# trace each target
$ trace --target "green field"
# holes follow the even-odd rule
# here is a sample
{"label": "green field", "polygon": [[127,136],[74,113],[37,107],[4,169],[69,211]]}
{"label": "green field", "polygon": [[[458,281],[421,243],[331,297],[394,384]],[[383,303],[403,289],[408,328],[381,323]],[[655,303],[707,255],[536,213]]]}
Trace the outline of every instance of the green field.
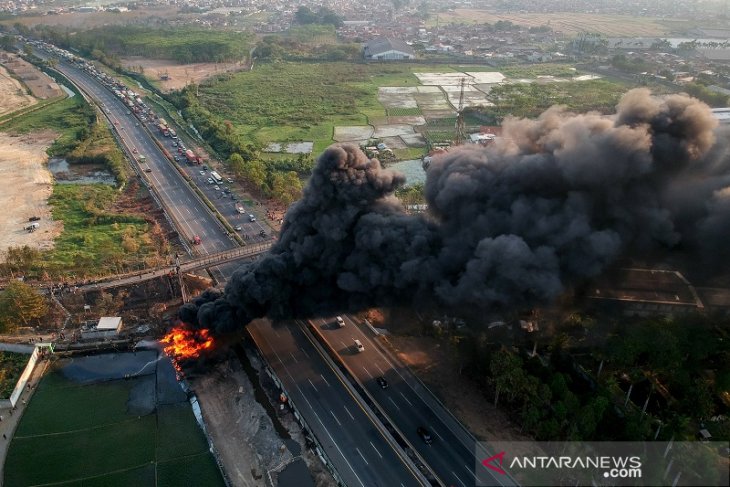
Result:
{"label": "green field", "polygon": [[223,484],[217,465],[208,451],[208,444],[194,417],[189,403],[185,401],[169,405],[158,405],[153,413],[140,416],[127,410],[130,393],[144,381],[154,381],[154,375],[124,380],[114,380],[85,385],[67,380],[58,370],[43,379],[28,406],[10,446],[5,468],[5,485],[28,486],[50,484],[68,486],[194,486],[218,486]]}
{"label": "green field", "polygon": [[121,197],[118,191],[107,185],[100,184],[82,185],[62,185],[56,184],[49,203],[52,207],[53,219],[64,222],[64,230],[60,236],[56,238],[54,250],[49,251],[43,265],[47,270],[67,269],[83,275],[87,272],[98,272],[100,268],[110,271],[121,272],[139,269],[147,259],[155,259],[164,254],[166,250],[166,245],[141,214],[115,211],[114,206]]}
{"label": "green field", "polygon": [[[340,125],[367,125],[373,117],[386,117],[386,111],[377,98],[379,86],[416,86],[420,83],[413,73],[435,71],[442,72],[454,70],[446,66],[399,64],[359,64],[342,62],[318,63],[282,63],[258,64],[253,71],[221,76],[200,86],[200,101],[205,108],[218,115],[221,120],[230,120],[241,137],[265,145],[269,143],[306,140],[315,142],[315,154],[331,144],[334,127]],[[421,112],[418,108],[388,113],[392,115],[417,115]]]}

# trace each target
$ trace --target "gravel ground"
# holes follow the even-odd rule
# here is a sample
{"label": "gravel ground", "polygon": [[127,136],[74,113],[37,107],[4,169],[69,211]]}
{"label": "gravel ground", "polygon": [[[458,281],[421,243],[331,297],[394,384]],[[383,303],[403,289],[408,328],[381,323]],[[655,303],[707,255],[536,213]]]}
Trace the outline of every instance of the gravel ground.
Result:
{"label": "gravel ground", "polygon": [[[242,487],[271,485],[269,479],[281,487],[334,486],[334,482],[317,457],[304,447],[304,439],[299,426],[288,412],[277,414],[280,423],[275,426],[267,409],[261,403],[261,390],[257,392],[235,354],[231,352],[229,358],[202,376],[188,379],[199,400],[207,429],[219,454],[225,471],[233,486]],[[251,357],[255,369],[260,371],[261,365],[256,357]],[[263,373],[260,380],[265,383],[271,379]],[[305,470],[309,472],[312,481],[302,476]],[[268,395],[278,395],[277,391],[270,389]],[[285,428],[291,438],[283,438],[280,432],[286,435]]]}

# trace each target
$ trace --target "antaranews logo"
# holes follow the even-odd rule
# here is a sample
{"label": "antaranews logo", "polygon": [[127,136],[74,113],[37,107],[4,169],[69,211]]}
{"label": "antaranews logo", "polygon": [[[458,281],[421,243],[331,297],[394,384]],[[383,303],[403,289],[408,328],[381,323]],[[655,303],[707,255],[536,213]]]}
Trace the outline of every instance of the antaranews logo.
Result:
{"label": "antaranews logo", "polygon": [[727,453],[730,449],[730,443],[726,442],[590,442],[536,442],[494,441],[489,443],[480,442],[475,445],[474,466],[473,473],[479,487],[498,484],[503,486],[518,485],[529,487],[564,484],[567,478],[571,485],[602,485],[606,482],[616,486],[701,487],[730,485],[730,471],[727,467]]}
{"label": "antaranews logo", "polygon": [[[508,469],[531,470],[566,469],[577,469],[601,472],[604,478],[618,479],[625,478],[642,478],[642,464],[640,456],[515,456],[509,463]],[[485,459],[481,462],[484,467],[501,475],[506,475],[506,470],[502,467],[507,452],[502,451]]]}
{"label": "antaranews logo", "polygon": [[[486,459],[482,460],[482,465],[489,469],[494,471],[502,475],[506,475],[506,471],[501,468],[506,452],[503,451]],[[499,460],[499,466],[494,465],[493,463],[495,460]]]}

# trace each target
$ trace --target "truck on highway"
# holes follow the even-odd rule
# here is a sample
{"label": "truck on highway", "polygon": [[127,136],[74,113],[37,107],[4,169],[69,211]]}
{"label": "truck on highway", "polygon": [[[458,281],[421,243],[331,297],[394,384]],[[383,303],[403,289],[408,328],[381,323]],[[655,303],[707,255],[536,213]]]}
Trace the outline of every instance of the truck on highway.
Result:
{"label": "truck on highway", "polygon": [[223,183],[223,180],[221,176],[215,171],[211,171],[210,174],[210,175],[214,180],[217,184],[219,184]]}
{"label": "truck on highway", "polygon": [[240,203],[236,203],[235,206],[236,211],[240,214],[245,214],[246,212],[245,207]]}
{"label": "truck on highway", "polygon": [[178,137],[175,130],[171,128],[168,128],[168,132],[170,137],[173,139],[177,139]]}
{"label": "truck on highway", "polygon": [[157,126],[160,131],[164,136],[168,136],[169,134],[169,130],[167,126],[161,123]]}
{"label": "truck on highway", "polygon": [[196,235],[191,239],[191,243],[195,245],[199,245],[201,242],[201,238],[197,235]]}
{"label": "truck on highway", "polygon": [[189,149],[185,151],[185,155],[187,159],[190,163],[197,163],[197,158],[192,150]]}

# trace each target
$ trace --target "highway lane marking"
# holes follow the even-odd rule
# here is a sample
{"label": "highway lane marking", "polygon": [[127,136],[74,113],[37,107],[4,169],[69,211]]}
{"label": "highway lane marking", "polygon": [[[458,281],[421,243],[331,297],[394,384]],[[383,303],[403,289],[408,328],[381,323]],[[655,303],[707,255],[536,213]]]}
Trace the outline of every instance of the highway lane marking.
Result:
{"label": "highway lane marking", "polygon": [[327,385],[329,387],[331,387],[329,383],[326,379],[321,373],[320,376]]}
{"label": "highway lane marking", "polygon": [[311,379],[307,379],[312,387],[313,387],[316,392],[318,392],[318,390],[312,382]]}
{"label": "highway lane marking", "polygon": [[383,459],[383,457],[375,446],[372,442],[371,440],[370,443],[370,444],[372,447],[376,452],[381,459]]}
{"label": "highway lane marking", "polygon": [[293,354],[294,353],[290,353],[290,355],[295,362],[298,363],[298,360],[296,358]]}
{"label": "highway lane marking", "polygon": [[391,397],[388,397],[388,398],[392,403],[397,410],[401,409],[399,407],[394,401]]}
{"label": "highway lane marking", "polygon": [[355,419],[351,412],[349,410],[344,404],[343,407],[352,420],[354,420]]}
{"label": "highway lane marking", "polygon": [[431,427],[432,431],[443,441],[444,440],[443,438],[438,432],[435,428]]}
{"label": "highway lane marking", "polygon": [[362,366],[362,367],[371,379],[374,377],[372,375],[365,366]]}
{"label": "highway lane marking", "polygon": [[403,393],[399,391],[399,393],[408,404],[412,407],[413,407],[413,405],[406,397]]}
{"label": "highway lane marking", "polygon": [[342,425],[332,410],[328,411],[330,412],[332,416],[340,427],[342,426]]}
{"label": "highway lane marking", "polygon": [[381,367],[376,363],[375,364],[375,365],[381,373],[382,377],[383,375],[384,377],[385,373]]}
{"label": "highway lane marking", "polygon": [[315,416],[327,435],[329,436],[330,440],[337,450],[354,475],[363,487],[365,487],[364,483],[350,463],[348,459],[344,454],[337,443],[334,439],[329,431],[324,424],[314,408],[291,374],[288,369],[281,360],[278,354],[265,335],[261,334],[261,336],[282,365],[286,373],[290,378],[290,379]]}
{"label": "highway lane marking", "polygon": [[299,347],[301,348],[300,349],[308,359],[310,357],[309,355],[304,348]]}
{"label": "highway lane marking", "polygon": [[358,453],[365,462],[366,465],[370,465],[369,464],[360,450],[357,447],[355,448]]}
{"label": "highway lane marking", "polygon": [[464,487],[467,487],[467,483],[466,485],[462,480],[455,472],[451,471],[451,472],[459,481]]}
{"label": "highway lane marking", "polygon": [[466,470],[473,476],[475,480],[478,480],[478,478],[476,474],[474,473],[473,469],[470,469],[466,464],[465,466]]}

